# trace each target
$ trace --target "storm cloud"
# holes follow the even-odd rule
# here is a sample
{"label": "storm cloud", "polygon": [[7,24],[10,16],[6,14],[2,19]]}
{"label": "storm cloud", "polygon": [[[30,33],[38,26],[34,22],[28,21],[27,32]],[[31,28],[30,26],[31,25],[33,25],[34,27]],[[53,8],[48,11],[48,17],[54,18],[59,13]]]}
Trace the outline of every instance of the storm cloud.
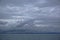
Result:
{"label": "storm cloud", "polygon": [[[2,30],[2,31],[8,31],[7,33],[10,33],[11,30],[14,30],[15,32],[14,33],[16,32],[16,30],[19,30],[21,34],[21,31],[23,30],[23,32],[22,33],[26,32],[29,33],[29,32],[34,32],[34,33],[37,32],[37,33],[40,33],[40,32],[60,32],[59,29],[60,29],[60,21],[59,20],[60,20],[60,1],[59,0],[1,0],[1,2],[0,2],[0,30]],[[20,31],[21,30],[21,31]],[[17,32],[18,32],[18,31]]]}

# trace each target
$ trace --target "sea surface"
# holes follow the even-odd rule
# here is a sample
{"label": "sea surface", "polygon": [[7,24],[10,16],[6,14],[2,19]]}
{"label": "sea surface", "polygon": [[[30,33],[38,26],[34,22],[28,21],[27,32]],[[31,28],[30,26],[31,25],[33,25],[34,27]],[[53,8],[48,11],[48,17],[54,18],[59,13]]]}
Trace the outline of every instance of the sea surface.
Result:
{"label": "sea surface", "polygon": [[0,40],[60,40],[60,34],[0,34]]}

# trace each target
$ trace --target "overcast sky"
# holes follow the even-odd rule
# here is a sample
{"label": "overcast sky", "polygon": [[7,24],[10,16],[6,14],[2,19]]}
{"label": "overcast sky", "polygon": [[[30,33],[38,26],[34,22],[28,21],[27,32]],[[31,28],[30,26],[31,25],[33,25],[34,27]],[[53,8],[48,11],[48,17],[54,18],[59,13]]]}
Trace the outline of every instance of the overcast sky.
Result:
{"label": "overcast sky", "polygon": [[[44,31],[44,30],[48,30],[49,29],[49,31],[51,31],[51,27],[53,27],[53,29],[52,30],[55,31],[55,29],[56,29],[56,31],[59,31],[59,30],[57,30],[59,26],[60,27],[59,23],[60,24],[60,21],[59,21],[60,19],[59,18],[60,18],[60,0],[0,0],[0,28],[1,30],[12,30],[12,29],[16,29],[16,28],[18,29],[28,29],[31,30],[32,29],[33,30],[34,29],[36,31],[37,30],[38,31],[39,30],[40,31],[40,30],[43,30]],[[41,26],[44,27],[44,28],[47,27],[46,29],[43,30],[43,28],[42,29],[38,28],[38,27],[41,27]],[[34,27],[31,28],[31,23],[30,22],[32,22],[33,24],[32,26],[34,25]],[[43,24],[37,24],[42,21],[43,22]],[[27,25],[26,27],[24,26],[24,27],[21,27],[22,25]],[[38,18],[44,18],[44,20],[42,20]],[[17,28],[17,25],[22,28]],[[48,21],[48,22],[44,22],[44,21]],[[55,23],[56,25],[53,25]],[[46,23],[45,25],[44,23]],[[29,27],[28,25],[30,25]],[[50,22],[52,22],[50,23]],[[35,26],[37,26],[35,27]],[[50,27],[48,28],[48,27]],[[57,29],[56,28],[57,27]],[[39,19],[39,20],[38,19]],[[50,19],[50,20],[49,20]],[[49,20],[49,21],[48,20]],[[55,21],[54,21],[55,20]],[[28,22],[29,22],[29,23]],[[37,28],[36,27],[37,27]],[[29,28],[30,28],[30,29]],[[55,28],[55,29],[54,28]]]}

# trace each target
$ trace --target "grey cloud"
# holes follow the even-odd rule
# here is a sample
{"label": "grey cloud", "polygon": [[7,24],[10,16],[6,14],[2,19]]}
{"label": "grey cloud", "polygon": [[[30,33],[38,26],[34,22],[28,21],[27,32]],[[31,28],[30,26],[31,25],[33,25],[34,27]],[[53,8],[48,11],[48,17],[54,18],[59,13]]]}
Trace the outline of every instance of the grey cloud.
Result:
{"label": "grey cloud", "polygon": [[35,4],[35,6],[42,7],[50,7],[55,6],[59,6],[60,2],[59,0],[44,0],[47,2],[45,3],[38,3],[39,1]]}
{"label": "grey cloud", "polygon": [[23,6],[25,4],[29,4],[34,3],[35,0],[2,0],[1,3],[2,6],[9,5],[9,4],[13,4],[19,6]]}
{"label": "grey cloud", "polygon": [[[2,0],[1,3],[1,5],[4,5],[2,6],[12,4],[20,6],[23,6],[25,4],[31,4],[35,5],[39,7],[40,6],[41,7],[50,6],[55,6],[60,4],[60,1],[58,0]],[[51,5],[51,4],[52,4],[53,5]]]}
{"label": "grey cloud", "polygon": [[[60,28],[59,26],[60,26],[60,21],[59,20],[60,20],[60,5],[59,5],[60,3],[59,3],[60,1],[58,2],[58,0],[2,0],[0,4],[0,19],[3,19],[3,21],[2,22],[0,22],[0,26],[1,28],[0,29],[4,30],[4,29],[9,31],[9,30],[12,31],[12,30],[15,30],[16,31],[17,30],[17,33],[19,29],[24,32],[24,31],[27,31],[27,32],[40,32],[41,31],[41,32],[60,32],[58,28]],[[37,20],[38,21],[38,20],[40,21],[43,20],[43,22],[33,22]],[[20,20],[22,20],[22,22]],[[44,27],[42,27],[43,25]],[[4,23],[7,22],[7,23]],[[4,21],[6,21],[4,22]],[[6,24],[8,24],[6,25]],[[48,26],[46,27],[46,26]],[[6,19],[6,20],[5,19]],[[0,21],[1,21],[1,20]],[[56,28],[57,28],[57,29]],[[27,31],[28,30],[28,31]],[[56,31],[55,31],[56,30]],[[9,32],[10,33],[10,32]],[[21,32],[20,33],[21,33]]]}
{"label": "grey cloud", "polygon": [[0,21],[0,25],[6,25],[8,23],[6,22]]}

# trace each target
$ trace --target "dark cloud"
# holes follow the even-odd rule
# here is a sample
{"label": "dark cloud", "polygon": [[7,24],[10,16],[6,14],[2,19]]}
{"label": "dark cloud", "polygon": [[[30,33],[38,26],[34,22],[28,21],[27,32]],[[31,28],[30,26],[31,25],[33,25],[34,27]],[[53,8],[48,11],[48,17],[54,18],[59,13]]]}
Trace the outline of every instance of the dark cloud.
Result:
{"label": "dark cloud", "polygon": [[[20,33],[24,33],[24,32],[28,33],[32,32],[31,33],[33,32],[35,33],[44,32],[60,32],[59,30],[60,26],[59,28],[60,24],[60,20],[59,22],[60,18],[60,1],[58,0],[1,0],[0,5],[0,29],[4,31],[7,31],[7,33],[12,33],[14,30],[14,33],[19,33],[20,30]],[[41,21],[42,19],[42,23]],[[37,20],[37,21],[36,22],[36,20]],[[10,31],[9,32],[9,30],[10,30]]]}
{"label": "dark cloud", "polygon": [[0,21],[0,25],[4,25],[8,23],[6,22]]}

